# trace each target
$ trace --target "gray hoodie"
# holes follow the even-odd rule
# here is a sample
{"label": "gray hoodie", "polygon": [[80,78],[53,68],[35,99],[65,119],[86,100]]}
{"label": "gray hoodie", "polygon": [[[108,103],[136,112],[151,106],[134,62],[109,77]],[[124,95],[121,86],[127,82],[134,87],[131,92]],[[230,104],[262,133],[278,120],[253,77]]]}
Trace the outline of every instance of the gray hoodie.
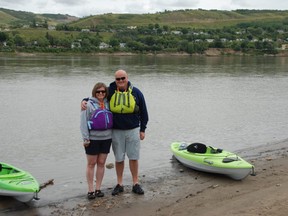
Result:
{"label": "gray hoodie", "polygon": [[[112,137],[112,129],[102,130],[104,131],[89,130],[88,128],[88,124],[87,122],[89,121],[90,117],[95,109],[95,108],[88,100],[87,107],[87,109],[82,111],[81,110],[80,119],[80,130],[82,135],[83,141],[84,139],[89,140],[102,140],[111,139]],[[109,104],[106,98],[104,100],[105,108],[108,109],[109,109]],[[97,101],[99,100],[94,97],[90,97],[89,99],[94,101],[94,103],[98,104],[99,102]]]}

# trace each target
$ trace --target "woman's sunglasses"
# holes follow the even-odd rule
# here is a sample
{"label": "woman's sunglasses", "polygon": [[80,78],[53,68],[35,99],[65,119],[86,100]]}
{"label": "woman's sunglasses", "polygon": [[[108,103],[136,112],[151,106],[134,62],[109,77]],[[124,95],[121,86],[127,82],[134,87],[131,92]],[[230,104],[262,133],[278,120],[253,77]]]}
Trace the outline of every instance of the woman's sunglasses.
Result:
{"label": "woman's sunglasses", "polygon": [[102,93],[103,94],[107,92],[104,90],[99,90],[95,92],[98,94]]}

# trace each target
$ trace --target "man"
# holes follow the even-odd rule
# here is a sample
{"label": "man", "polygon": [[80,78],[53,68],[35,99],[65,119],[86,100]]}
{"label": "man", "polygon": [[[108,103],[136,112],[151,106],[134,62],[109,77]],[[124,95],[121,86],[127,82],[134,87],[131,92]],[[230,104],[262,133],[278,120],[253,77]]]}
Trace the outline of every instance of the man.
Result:
{"label": "man", "polygon": [[[138,179],[138,163],[140,151],[140,140],[145,139],[145,131],[148,120],[148,114],[144,97],[140,90],[132,85],[125,70],[119,70],[115,72],[115,81],[110,84],[109,89],[110,110],[112,111],[113,115],[112,147],[115,157],[115,165],[117,177],[117,184],[112,193],[113,196],[123,192],[123,177],[125,154],[126,153],[129,160],[129,165],[133,183],[132,191],[137,194],[144,194],[143,190],[139,184]],[[128,102],[132,93],[132,100],[135,99],[135,109],[133,110],[127,108],[129,106]],[[116,102],[123,108],[119,111],[117,107]],[[134,103],[130,101],[130,107]],[[118,100],[122,95],[122,100]],[[126,107],[127,111],[124,111]]]}
{"label": "man", "polygon": [[138,176],[138,162],[140,155],[140,140],[144,140],[146,126],[148,122],[148,114],[144,96],[140,90],[132,85],[125,70],[119,70],[115,72],[115,81],[110,84],[108,100],[110,101],[110,109],[113,114],[112,148],[115,156],[115,164],[117,179],[117,184],[112,193],[113,196],[118,194],[124,191],[123,182],[123,178],[125,155],[127,155],[129,162],[129,166],[132,177],[133,184],[132,191],[137,194],[142,195],[144,192],[139,183]]}

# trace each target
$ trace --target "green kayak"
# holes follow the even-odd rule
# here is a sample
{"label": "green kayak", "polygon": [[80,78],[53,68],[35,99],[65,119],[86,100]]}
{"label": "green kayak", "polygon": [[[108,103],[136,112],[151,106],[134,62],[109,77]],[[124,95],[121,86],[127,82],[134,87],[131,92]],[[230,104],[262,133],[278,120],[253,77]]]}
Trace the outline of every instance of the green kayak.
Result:
{"label": "green kayak", "polygon": [[213,173],[222,174],[228,176],[233,179],[238,180],[242,180],[250,174],[254,174],[254,166],[249,163],[234,153],[219,149],[199,143],[195,143],[189,144],[181,142],[175,142],[171,144],[171,150],[175,158],[179,161],[185,166],[196,170]]}
{"label": "green kayak", "polygon": [[37,199],[37,195],[40,189],[40,186],[36,179],[29,173],[6,163],[0,162],[0,195],[3,196],[10,196],[22,202],[28,202],[32,200],[33,198]]}

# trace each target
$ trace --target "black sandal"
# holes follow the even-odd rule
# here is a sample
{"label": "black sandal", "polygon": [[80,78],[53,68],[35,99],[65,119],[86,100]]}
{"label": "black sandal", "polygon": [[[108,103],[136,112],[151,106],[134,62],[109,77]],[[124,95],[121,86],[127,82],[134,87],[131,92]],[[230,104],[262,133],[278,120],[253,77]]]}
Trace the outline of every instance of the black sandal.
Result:
{"label": "black sandal", "polygon": [[95,197],[104,197],[104,193],[101,192],[101,190],[95,190]]}
{"label": "black sandal", "polygon": [[95,199],[95,193],[93,192],[88,192],[87,197],[89,200],[94,199]]}

